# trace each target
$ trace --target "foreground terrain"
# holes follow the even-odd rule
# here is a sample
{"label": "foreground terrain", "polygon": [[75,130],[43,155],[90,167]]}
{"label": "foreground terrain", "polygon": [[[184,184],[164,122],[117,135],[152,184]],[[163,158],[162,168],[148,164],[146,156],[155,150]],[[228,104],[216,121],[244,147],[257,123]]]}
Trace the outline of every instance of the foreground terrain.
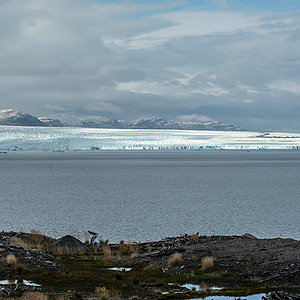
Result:
{"label": "foreground terrain", "polygon": [[[111,244],[107,241],[96,241],[96,234],[91,233],[91,240],[84,243],[69,235],[57,240],[43,235],[38,232],[25,233],[7,232],[1,232],[0,237],[0,297],[24,297],[30,292],[40,292],[49,297],[115,299],[192,299],[215,295],[226,295],[234,297],[279,291],[295,295],[300,292],[300,242],[292,239],[258,239],[248,233],[242,236],[200,236],[196,234],[170,238],[155,242],[143,243],[127,243]],[[271,298],[276,299],[279,294],[272,294]]]}

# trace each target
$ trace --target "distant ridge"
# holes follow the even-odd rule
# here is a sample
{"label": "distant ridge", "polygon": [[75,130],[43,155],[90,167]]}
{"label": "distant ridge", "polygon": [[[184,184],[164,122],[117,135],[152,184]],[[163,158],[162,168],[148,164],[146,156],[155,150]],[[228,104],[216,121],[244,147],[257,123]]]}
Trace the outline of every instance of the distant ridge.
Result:
{"label": "distant ridge", "polygon": [[11,110],[13,109],[6,109],[4,110],[0,110],[0,125],[22,126],[48,126],[47,124],[41,121],[37,118],[27,113]]}
{"label": "distant ridge", "polygon": [[246,131],[242,128],[231,124],[225,124],[217,121],[203,122],[190,122],[168,121],[161,118],[153,117],[155,118],[145,118],[132,121],[120,121],[115,119],[111,119],[99,116],[95,117],[91,117],[84,119],[74,116],[69,116],[61,115],[62,119],[61,121],[58,115],[57,118],[47,117],[40,117],[38,118],[27,113],[22,112],[9,109],[0,110],[0,125],[19,126],[69,127],[94,128],[129,129],[163,129],[186,130],[200,130],[223,131]]}

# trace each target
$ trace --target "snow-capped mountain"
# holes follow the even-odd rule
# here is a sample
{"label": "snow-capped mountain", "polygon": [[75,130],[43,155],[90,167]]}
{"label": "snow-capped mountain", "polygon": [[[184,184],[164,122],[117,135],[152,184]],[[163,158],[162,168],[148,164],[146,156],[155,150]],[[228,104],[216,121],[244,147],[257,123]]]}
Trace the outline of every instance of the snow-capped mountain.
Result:
{"label": "snow-capped mountain", "polygon": [[224,131],[245,131],[241,127],[230,124],[226,124],[214,121],[210,122],[188,122],[168,121],[161,118],[146,118],[133,121],[120,121],[115,119],[102,117],[103,116],[80,117],[69,114],[63,114],[52,117],[43,117],[37,118],[27,113],[11,110],[13,109],[7,109],[5,110],[0,110],[0,125],[29,126],[68,127],[99,128],[122,129],[165,129],[188,130],[201,130]]}
{"label": "snow-capped mountain", "polygon": [[118,120],[114,119],[110,119],[103,117],[89,117],[91,118],[84,119],[79,121],[66,123],[63,125],[66,127],[78,127],[93,128],[97,128],[118,129],[123,128],[123,126]]}
{"label": "snow-capped mountain", "polygon": [[148,118],[146,119],[142,119],[131,122],[124,122],[123,125],[124,127],[134,129],[164,129],[195,130],[230,131],[243,131],[244,129],[238,126],[227,124],[222,123],[214,121],[208,122],[185,122],[171,121],[167,121],[161,118]]}
{"label": "snow-capped mountain", "polygon": [[46,126],[48,125],[41,121],[37,118],[27,113],[11,110],[13,109],[3,109],[5,110],[0,110],[0,125],[22,126]]}
{"label": "snow-capped mountain", "polygon": [[52,118],[48,117],[39,117],[38,119],[42,122],[46,124],[47,126],[54,127],[63,127],[63,125],[59,119]]}

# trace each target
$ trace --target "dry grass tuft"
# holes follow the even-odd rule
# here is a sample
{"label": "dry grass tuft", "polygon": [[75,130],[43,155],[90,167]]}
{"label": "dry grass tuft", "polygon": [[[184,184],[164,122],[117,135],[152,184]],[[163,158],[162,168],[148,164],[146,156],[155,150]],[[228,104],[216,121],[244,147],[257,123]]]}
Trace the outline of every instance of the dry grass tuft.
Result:
{"label": "dry grass tuft", "polygon": [[15,269],[18,274],[22,274],[24,272],[25,268],[23,264],[21,263],[17,263],[17,265],[16,263],[14,267]]}
{"label": "dry grass tuft", "polygon": [[190,235],[190,238],[193,240],[198,240],[199,238],[199,237],[197,233],[195,234]]}
{"label": "dry grass tuft", "polygon": [[111,248],[107,245],[103,245],[102,247],[103,255],[103,260],[106,261],[113,261],[114,259],[113,255],[112,254]]}
{"label": "dry grass tuft", "polygon": [[138,253],[132,253],[131,256],[132,261],[133,260],[137,258],[138,257]]}
{"label": "dry grass tuft", "polygon": [[117,290],[113,290],[115,289],[111,290],[109,294],[110,294],[110,298],[114,300],[120,300],[121,298],[121,293]]}
{"label": "dry grass tuft", "polygon": [[32,230],[31,228],[30,233],[39,235],[43,235],[42,234],[39,230],[33,229]]}
{"label": "dry grass tuft", "polygon": [[17,246],[21,247],[25,249],[31,249],[31,247],[24,241],[20,238],[16,237],[11,237],[10,241],[10,245],[13,246]]}
{"label": "dry grass tuft", "polygon": [[151,243],[148,243],[147,246],[147,252],[151,252],[152,250]]}
{"label": "dry grass tuft", "polygon": [[6,260],[7,264],[11,266],[16,265],[17,261],[16,257],[14,255],[10,254],[8,256],[7,254]]}
{"label": "dry grass tuft", "polygon": [[[68,297],[63,295],[60,295],[56,297],[56,300],[69,300],[69,298]],[[75,297],[76,297],[76,296],[75,295]]]}
{"label": "dry grass tuft", "polygon": [[214,263],[215,259],[213,257],[207,256],[205,257],[203,257],[202,260],[202,270],[208,270],[213,268],[214,267]]}
{"label": "dry grass tuft", "polygon": [[121,241],[119,245],[119,249],[120,253],[122,256],[125,255],[138,254],[139,250],[139,248],[138,244],[129,242],[127,245],[124,241]]}
{"label": "dry grass tuft", "polygon": [[95,292],[99,297],[100,300],[109,300],[109,291],[104,287],[96,287]]}
{"label": "dry grass tuft", "polygon": [[51,238],[46,239],[44,235],[32,230],[30,234],[26,233],[22,234],[22,237],[11,237],[10,241],[10,245],[14,246],[18,246],[23,248],[25,249],[43,251],[48,250],[49,247],[52,242]]}
{"label": "dry grass tuft", "polygon": [[181,261],[182,256],[181,255],[181,254],[177,252],[175,253],[169,258],[168,262],[168,266],[169,268],[179,264]]}
{"label": "dry grass tuft", "polygon": [[25,292],[21,298],[19,299],[22,300],[46,300],[48,299],[47,295],[44,294],[40,292]]}

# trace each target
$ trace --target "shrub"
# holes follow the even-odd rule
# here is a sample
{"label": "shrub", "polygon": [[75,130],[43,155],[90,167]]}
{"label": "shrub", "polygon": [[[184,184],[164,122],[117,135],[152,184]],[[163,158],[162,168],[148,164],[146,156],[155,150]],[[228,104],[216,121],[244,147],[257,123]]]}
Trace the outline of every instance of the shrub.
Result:
{"label": "shrub", "polygon": [[7,264],[13,266],[11,265],[15,265],[17,262],[17,260],[15,256],[11,254],[9,254],[8,256],[7,254],[6,260]]}
{"label": "shrub", "polygon": [[175,253],[169,258],[168,263],[168,267],[172,267],[179,264],[181,261],[181,254],[179,253]]}
{"label": "shrub", "polygon": [[202,270],[208,270],[213,268],[214,266],[214,261],[215,261],[213,257],[207,256],[205,257],[203,257],[202,260]]}
{"label": "shrub", "polygon": [[22,263],[18,263],[16,264],[15,265],[15,269],[18,274],[22,274],[24,272],[25,268],[23,264]]}

